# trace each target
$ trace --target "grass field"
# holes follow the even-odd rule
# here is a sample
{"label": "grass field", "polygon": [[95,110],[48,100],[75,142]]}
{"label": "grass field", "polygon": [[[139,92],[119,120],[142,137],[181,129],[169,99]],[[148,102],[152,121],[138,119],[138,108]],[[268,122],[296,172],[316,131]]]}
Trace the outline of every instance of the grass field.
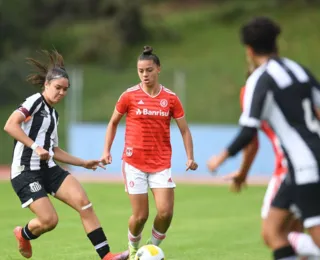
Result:
{"label": "grass field", "polygon": [[[168,260],[259,260],[270,259],[270,253],[260,240],[260,209],[265,187],[250,187],[240,195],[236,195],[229,192],[227,186],[202,186],[180,184],[176,190],[176,201],[175,214],[172,226],[165,241],[162,246]],[[79,220],[77,213],[58,201],[54,201],[60,220],[56,229],[33,242],[34,255],[32,259],[37,260],[88,260],[99,259],[96,255],[85,235]],[[131,212],[128,200],[121,184],[109,184],[105,183],[95,184],[83,184],[107,233],[113,251],[125,249],[127,242],[127,221]],[[1,205],[0,214],[1,218],[0,227],[1,231],[0,236],[0,260],[15,260],[22,259],[16,248],[16,242],[13,236],[12,231],[15,225],[24,225],[32,216],[29,210],[20,208],[19,201],[8,182],[0,182],[0,189]],[[143,234],[143,242],[149,237],[153,218],[155,214],[153,201],[151,203],[150,218]]]}

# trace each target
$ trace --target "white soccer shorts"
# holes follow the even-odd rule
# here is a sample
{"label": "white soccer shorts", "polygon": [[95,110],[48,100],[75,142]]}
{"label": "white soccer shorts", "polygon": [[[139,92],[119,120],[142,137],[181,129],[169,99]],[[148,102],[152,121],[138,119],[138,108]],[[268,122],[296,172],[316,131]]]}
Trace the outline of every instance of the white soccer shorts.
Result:
{"label": "white soccer shorts", "polygon": [[131,194],[144,194],[148,193],[148,188],[175,188],[176,186],[172,178],[171,172],[171,168],[159,172],[153,173],[146,173],[123,161],[122,164],[122,171],[124,179],[125,185],[125,191]]}

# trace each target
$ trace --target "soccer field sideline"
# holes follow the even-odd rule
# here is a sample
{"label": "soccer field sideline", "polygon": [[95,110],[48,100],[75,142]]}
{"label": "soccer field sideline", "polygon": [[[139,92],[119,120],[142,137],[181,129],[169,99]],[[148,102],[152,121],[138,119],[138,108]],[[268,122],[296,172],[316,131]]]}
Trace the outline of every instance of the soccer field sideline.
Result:
{"label": "soccer field sideline", "polygon": [[[197,174],[188,175],[188,173],[183,174],[179,174],[178,176],[173,175],[174,180],[177,184],[181,183],[182,184],[209,185],[227,185],[231,182],[225,180],[222,176],[215,175],[211,176],[206,175],[202,174],[196,175]],[[113,174],[97,173],[94,172],[91,174],[80,172],[71,172],[80,182],[93,183],[97,183],[101,182],[108,183],[123,183],[123,178],[121,173],[117,174]],[[265,186],[268,184],[270,177],[263,176],[259,176],[255,175],[256,176],[249,176],[246,184],[257,186]],[[10,166],[0,166],[0,181],[6,181],[10,180]]]}

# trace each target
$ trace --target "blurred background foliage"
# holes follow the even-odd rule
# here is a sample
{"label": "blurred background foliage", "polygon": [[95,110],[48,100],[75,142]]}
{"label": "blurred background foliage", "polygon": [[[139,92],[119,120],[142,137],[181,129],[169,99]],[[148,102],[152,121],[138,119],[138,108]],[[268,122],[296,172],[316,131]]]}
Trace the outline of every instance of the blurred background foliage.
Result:
{"label": "blurred background foliage", "polygon": [[[133,1],[127,0],[0,0],[0,109],[0,122],[2,127],[12,110],[29,95],[35,91],[33,87],[26,85],[24,78],[30,71],[25,62],[25,57],[37,55],[36,50],[55,48],[64,55],[68,68],[76,67],[82,69],[84,82],[82,106],[82,121],[99,122],[107,122],[117,99],[124,90],[138,82],[136,71],[136,59],[145,44],[152,45],[162,61],[161,83],[183,95],[188,121],[195,123],[236,123],[240,112],[238,103],[239,89],[245,83],[246,66],[243,48],[239,40],[239,29],[243,22],[257,15],[269,15],[281,24],[283,31],[279,43],[282,54],[303,63],[314,71],[319,79],[320,73],[320,56],[319,52],[320,32],[320,8],[319,0],[210,0],[137,0]],[[0,137],[0,164],[10,162],[11,139],[1,130]],[[186,89],[183,94],[175,87],[174,74],[182,71],[186,78]],[[65,144],[65,126],[68,122],[61,120],[61,144]],[[59,104],[58,109],[62,114],[65,109],[65,104]]]}

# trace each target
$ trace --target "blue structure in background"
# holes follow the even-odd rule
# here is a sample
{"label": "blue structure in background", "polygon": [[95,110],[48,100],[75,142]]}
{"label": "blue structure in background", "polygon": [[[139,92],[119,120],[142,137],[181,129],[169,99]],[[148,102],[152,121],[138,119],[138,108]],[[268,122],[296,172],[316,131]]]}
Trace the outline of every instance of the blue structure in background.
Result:
{"label": "blue structure in background", "polygon": [[[206,166],[206,161],[210,156],[219,152],[230,143],[232,139],[238,131],[238,126],[216,125],[201,125],[191,124],[190,128],[193,137],[195,158],[199,165],[198,171],[191,172],[186,173],[193,176],[197,175],[202,176],[209,176]],[[71,125],[69,129],[68,149],[71,154],[86,159],[100,159],[103,151],[104,141],[106,129],[106,124],[91,124],[82,123]],[[271,144],[265,136],[266,135],[259,133],[260,148],[258,154],[250,172],[251,176],[269,176],[273,172],[274,166],[274,157]],[[174,125],[171,129],[171,142],[173,151],[172,162],[172,170],[175,175],[185,175],[185,170],[186,156],[182,139],[179,129]],[[112,153],[113,161],[111,165],[108,165],[107,170],[97,170],[98,174],[121,174],[121,157],[124,145],[124,140],[125,126],[120,124],[112,148]],[[226,174],[237,170],[240,164],[242,153],[227,161],[219,170],[219,175]],[[75,166],[72,170],[76,172],[85,172],[90,171]],[[91,170],[90,174],[95,174]]]}

